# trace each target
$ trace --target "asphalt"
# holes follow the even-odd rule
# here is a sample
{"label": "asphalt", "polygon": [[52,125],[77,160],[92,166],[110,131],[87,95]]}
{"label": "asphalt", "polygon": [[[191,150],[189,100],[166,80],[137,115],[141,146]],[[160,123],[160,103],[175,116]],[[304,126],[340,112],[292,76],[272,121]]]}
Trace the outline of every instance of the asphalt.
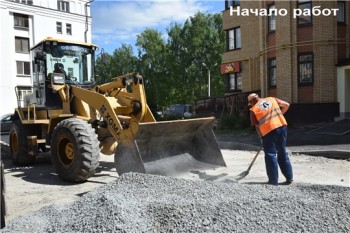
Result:
{"label": "asphalt", "polygon": [[[350,160],[350,119],[345,119],[334,122],[325,122],[308,125],[293,125],[288,127],[287,150],[292,153],[296,153],[335,158]],[[254,130],[251,130],[251,132],[234,135],[230,135],[216,134],[216,138],[221,149],[245,150],[250,151],[257,151],[260,147],[260,140]],[[1,135],[1,140],[7,143],[9,142],[8,134]]]}
{"label": "asphalt", "polygon": [[[325,122],[309,125],[296,125],[288,127],[287,146],[287,151],[294,153],[300,153],[312,155],[329,157],[343,159],[350,159],[350,119],[344,119],[344,120],[333,122]],[[260,145],[260,140],[256,133],[253,129],[251,132],[234,135],[227,135],[217,134],[216,136],[219,146],[224,149],[231,149],[255,151],[259,149]]]}

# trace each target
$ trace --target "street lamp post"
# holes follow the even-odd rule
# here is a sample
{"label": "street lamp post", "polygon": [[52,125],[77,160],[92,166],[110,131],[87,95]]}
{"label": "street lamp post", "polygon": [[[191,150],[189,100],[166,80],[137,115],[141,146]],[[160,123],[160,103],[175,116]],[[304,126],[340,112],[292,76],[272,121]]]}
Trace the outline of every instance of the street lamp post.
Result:
{"label": "street lamp post", "polygon": [[[211,76],[209,67],[203,62],[202,64],[208,71],[208,97],[210,97],[210,90]],[[218,64],[216,63],[212,66],[214,67]]]}

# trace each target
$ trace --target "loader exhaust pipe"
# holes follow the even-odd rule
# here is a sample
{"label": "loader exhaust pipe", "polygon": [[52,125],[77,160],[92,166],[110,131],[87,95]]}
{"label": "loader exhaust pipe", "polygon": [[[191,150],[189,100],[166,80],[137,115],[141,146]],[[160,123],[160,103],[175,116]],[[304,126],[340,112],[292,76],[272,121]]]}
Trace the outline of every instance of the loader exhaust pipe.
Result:
{"label": "loader exhaust pipe", "polygon": [[221,166],[226,166],[224,159],[219,148],[214,134],[212,130],[215,118],[204,118],[184,120],[158,122],[140,123],[134,141],[119,142],[115,155],[115,164],[119,175],[128,172],[139,172],[143,173],[147,172],[144,163],[152,162],[171,157],[181,159],[180,155],[189,154],[197,161],[209,164]]}

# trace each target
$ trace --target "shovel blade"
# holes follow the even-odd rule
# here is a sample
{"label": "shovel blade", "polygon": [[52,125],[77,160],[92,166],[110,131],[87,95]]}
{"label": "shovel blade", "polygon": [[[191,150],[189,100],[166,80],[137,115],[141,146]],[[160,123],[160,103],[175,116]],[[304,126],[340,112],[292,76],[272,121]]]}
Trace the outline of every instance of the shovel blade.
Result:
{"label": "shovel blade", "polygon": [[236,176],[235,179],[237,181],[242,179],[246,177],[249,173],[249,171],[245,171],[241,173]]}

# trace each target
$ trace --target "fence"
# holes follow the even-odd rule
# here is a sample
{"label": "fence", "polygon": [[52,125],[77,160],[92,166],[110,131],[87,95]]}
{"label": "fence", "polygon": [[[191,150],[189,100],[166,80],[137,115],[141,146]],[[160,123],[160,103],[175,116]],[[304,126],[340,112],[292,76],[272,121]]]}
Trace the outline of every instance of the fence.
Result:
{"label": "fence", "polygon": [[223,96],[217,97],[211,97],[200,99],[194,100],[194,110],[197,115],[202,116],[214,116],[219,119],[224,115],[228,114],[230,115],[234,114],[238,116],[248,116],[249,112],[248,103],[247,99],[248,95],[252,93],[256,93],[260,96],[260,91],[254,91],[252,92],[246,92],[234,93]]}

